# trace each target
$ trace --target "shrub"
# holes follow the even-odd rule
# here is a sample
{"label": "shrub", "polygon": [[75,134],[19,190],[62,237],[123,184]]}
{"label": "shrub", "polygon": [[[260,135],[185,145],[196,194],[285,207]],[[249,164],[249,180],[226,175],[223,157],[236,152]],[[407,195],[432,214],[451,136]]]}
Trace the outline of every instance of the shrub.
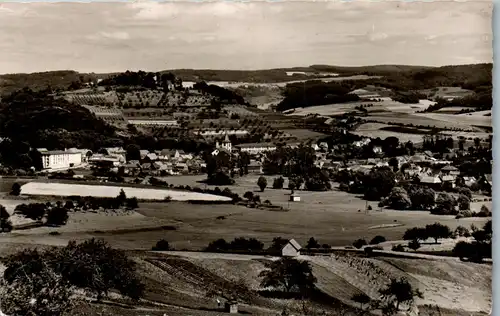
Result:
{"label": "shrub", "polygon": [[409,248],[415,251],[421,247],[421,245],[419,241],[417,240],[413,240],[409,242],[408,247]]}
{"label": "shrub", "polygon": [[284,181],[283,177],[277,177],[279,178],[275,178],[273,182],[273,189],[283,189]]}
{"label": "shrub", "polygon": [[367,256],[371,256],[373,253],[373,248],[371,247],[365,247],[364,250],[365,255]]}
{"label": "shrub", "polygon": [[470,200],[466,195],[460,194],[457,201],[458,201],[459,209],[460,210],[469,210],[470,208]]}
{"label": "shrub", "polygon": [[133,198],[128,198],[126,201],[126,207],[129,209],[134,209],[138,208],[138,201],[136,197],[131,197]]}
{"label": "shrub", "polygon": [[469,237],[471,236],[470,232],[466,227],[462,226],[458,226],[455,230],[455,235],[456,235],[460,237]]}
{"label": "shrub", "polygon": [[366,240],[363,239],[359,239],[353,242],[353,246],[358,249],[361,249],[363,246],[367,245],[367,244]]}
{"label": "shrub", "polygon": [[405,252],[405,249],[403,245],[399,244],[395,245],[393,245],[392,250],[392,251],[401,252]]}
{"label": "shrub", "polygon": [[386,238],[383,236],[378,235],[376,236],[370,241],[370,245],[375,245],[386,241]]}
{"label": "shrub", "polygon": [[164,239],[162,239],[158,241],[155,246],[152,247],[152,250],[157,251],[166,251],[170,250],[169,242]]}
{"label": "shrub", "polygon": [[10,194],[12,195],[19,196],[21,192],[21,188],[20,184],[16,182],[16,183],[13,184],[11,189],[11,193]]}
{"label": "shrub", "polygon": [[480,217],[490,217],[492,216],[492,212],[484,205],[482,205],[480,212],[477,213],[477,216]]}
{"label": "shrub", "polygon": [[47,225],[51,225],[58,226],[66,224],[67,221],[69,217],[68,214],[68,210],[64,208],[60,207],[56,207],[51,209],[50,209],[47,214]]}
{"label": "shrub", "polygon": [[168,195],[168,197],[167,195],[164,199],[164,202],[171,202],[172,201],[172,197]]}
{"label": "shrub", "polygon": [[412,204],[407,192],[403,188],[399,187],[394,187],[390,193],[390,194],[388,198],[388,204],[389,204],[391,208],[398,210],[404,210],[410,208]]}
{"label": "shrub", "polygon": [[257,184],[259,187],[261,191],[262,192],[263,192],[267,185],[267,179],[264,177],[262,176],[258,178]]}

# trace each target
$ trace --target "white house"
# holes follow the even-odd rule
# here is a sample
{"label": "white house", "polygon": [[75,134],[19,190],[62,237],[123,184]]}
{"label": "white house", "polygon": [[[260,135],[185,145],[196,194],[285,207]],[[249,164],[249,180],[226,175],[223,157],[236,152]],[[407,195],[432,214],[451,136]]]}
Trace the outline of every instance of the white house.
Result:
{"label": "white house", "polygon": [[367,138],[365,138],[359,141],[356,141],[352,144],[356,147],[361,147],[366,145],[370,143],[371,141],[371,139]]}
{"label": "white house", "polygon": [[55,150],[51,151],[45,150],[41,150],[43,151],[39,151],[41,155],[42,163],[42,169],[67,169],[71,167],[80,165],[82,162],[82,152],[77,152],[62,150]]}
{"label": "white house", "polygon": [[299,256],[300,254],[300,249],[302,248],[298,242],[293,239],[290,239],[286,245],[282,248],[282,256],[287,257],[292,257]]}
{"label": "white house", "polygon": [[277,149],[277,146],[272,143],[249,143],[245,144],[242,144],[234,146],[242,152],[246,152],[250,154],[257,154],[269,151],[273,151]]}

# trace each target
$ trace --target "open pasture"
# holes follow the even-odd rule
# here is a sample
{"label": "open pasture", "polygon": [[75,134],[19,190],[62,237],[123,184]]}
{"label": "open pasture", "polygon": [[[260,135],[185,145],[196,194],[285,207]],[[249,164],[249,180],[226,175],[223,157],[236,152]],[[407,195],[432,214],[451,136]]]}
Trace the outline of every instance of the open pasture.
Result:
{"label": "open pasture", "polygon": [[437,88],[420,90],[417,92],[422,93],[427,95],[431,98],[460,98],[468,96],[474,94],[473,90],[464,89],[460,87],[435,87]]}
{"label": "open pasture", "polygon": [[[368,120],[372,120],[381,123],[391,124],[392,123],[408,125],[412,124],[415,126],[426,126],[444,129],[462,129],[472,131],[483,131],[471,125],[485,125],[483,124],[475,124],[481,121],[481,120],[462,120],[460,116],[456,115],[431,113],[417,113],[413,114],[409,113],[393,112],[386,112],[382,113],[376,113],[365,118]],[[484,124],[485,119],[482,120]]]}
{"label": "open pasture", "polygon": [[480,126],[484,126],[491,127],[492,125],[492,116],[483,116],[489,111],[481,111],[482,113],[479,112],[475,113],[468,113],[453,115],[454,114],[431,113],[427,113],[417,114],[420,116],[424,116],[433,119],[445,121],[454,124],[464,124]]}
{"label": "open pasture", "polygon": [[381,129],[387,127],[392,126],[390,125],[379,123],[375,123],[369,122],[371,123],[366,123],[359,125],[353,133],[360,136],[367,137],[379,137],[382,139],[393,136],[397,137],[401,141],[399,142],[404,142],[411,141],[414,143],[418,143],[422,141],[423,134],[417,133],[399,133],[391,131]]}
{"label": "open pasture", "polygon": [[[267,189],[263,192],[259,192],[256,183],[257,177],[246,177],[238,179],[237,184],[228,188],[242,196],[247,190],[259,195],[262,201],[269,200],[274,204],[289,208],[288,212],[269,211],[232,205],[198,205],[173,202],[169,203],[141,203],[138,212],[145,216],[176,223],[176,231],[144,231],[115,235],[111,231],[100,236],[128,248],[136,248],[149,247],[159,239],[166,238],[176,249],[201,249],[211,241],[220,238],[231,240],[236,237],[254,237],[268,244],[277,236],[295,238],[301,243],[305,243],[312,235],[322,243],[328,243],[334,246],[350,245],[357,237],[370,239],[377,235],[382,235],[391,240],[399,240],[406,229],[416,226],[424,226],[438,221],[449,226],[453,229],[459,225],[468,226],[473,223],[480,227],[487,219],[481,218],[470,218],[457,220],[452,216],[438,216],[422,211],[407,211],[379,210],[375,202],[369,202],[373,209],[367,215],[364,211],[367,202],[354,195],[339,191],[315,192],[297,191],[303,201],[297,202],[288,202],[290,190],[281,190]],[[169,183],[197,186],[196,177],[170,177],[166,179]],[[268,183],[272,183],[272,177],[267,177]]]}
{"label": "open pasture", "polygon": [[[381,101],[374,101],[364,100],[353,102],[322,105],[314,106],[303,108],[297,108],[290,114],[302,116],[313,114],[323,115],[327,116],[332,115],[340,115],[351,111],[355,111],[357,106],[364,106],[369,113],[390,112],[413,113],[424,110],[434,102],[422,99],[419,103],[411,104],[407,104],[395,101],[388,97],[382,97],[377,99]],[[373,106],[366,107],[369,104]]]}
{"label": "open pasture", "polygon": [[193,192],[188,192],[160,189],[152,189],[116,186],[110,186],[88,185],[64,183],[53,183],[31,182],[21,186],[21,195],[48,196],[82,196],[105,197],[116,197],[123,189],[127,197],[135,197],[141,200],[162,200],[169,196],[172,200],[181,201],[197,200],[212,201],[228,201],[230,198],[208,194]]}

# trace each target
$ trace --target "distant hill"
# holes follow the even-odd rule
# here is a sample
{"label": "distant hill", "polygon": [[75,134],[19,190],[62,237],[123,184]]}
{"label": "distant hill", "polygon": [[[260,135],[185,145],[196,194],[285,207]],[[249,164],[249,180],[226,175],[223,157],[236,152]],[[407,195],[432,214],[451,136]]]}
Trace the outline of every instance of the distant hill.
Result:
{"label": "distant hill", "polygon": [[94,80],[98,77],[94,74],[79,73],[71,70],[62,70],[60,71],[53,71],[33,73],[28,74],[24,73],[16,74],[10,74],[0,75],[0,95],[4,95],[25,88],[29,88],[35,91],[43,90],[49,88],[56,89],[66,89],[74,82]]}
{"label": "distant hill", "polygon": [[[448,66],[438,67],[395,65],[382,65],[351,67],[328,65],[313,65],[306,67],[281,68],[262,70],[237,70],[183,69],[163,70],[158,73],[172,73],[183,81],[217,81],[262,83],[269,82],[283,82],[297,80],[313,79],[331,73],[347,76],[360,74],[384,76],[384,78],[376,80],[375,84],[390,88],[413,89],[422,89],[440,86],[460,86],[473,90],[473,86],[492,86],[492,64],[483,64]],[[49,87],[53,89],[66,89],[73,83],[109,78],[117,73],[80,73],[69,70],[62,70],[27,74],[14,74],[0,75],[0,94],[4,95],[13,91],[28,87],[34,90],[40,90]],[[306,74],[296,73],[291,76],[286,72],[305,72]]]}

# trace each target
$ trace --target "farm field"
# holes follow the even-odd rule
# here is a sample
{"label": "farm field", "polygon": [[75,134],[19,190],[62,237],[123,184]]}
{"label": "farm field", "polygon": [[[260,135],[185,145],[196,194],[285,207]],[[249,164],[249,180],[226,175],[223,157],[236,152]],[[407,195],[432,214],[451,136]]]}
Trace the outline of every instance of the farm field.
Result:
{"label": "farm field", "polygon": [[370,104],[374,105],[366,108],[368,113],[389,112],[416,113],[414,112],[423,110],[433,103],[432,101],[422,100],[418,103],[414,104],[406,104],[395,101],[388,97],[379,97],[380,101],[376,102],[367,100],[363,100],[354,102],[314,106],[303,108],[296,108],[292,114],[301,116],[313,114],[323,115],[327,116],[332,115],[340,115],[350,111],[354,111],[357,106]]}
{"label": "farm field", "polygon": [[481,126],[485,126],[492,127],[492,116],[486,116],[479,114],[473,115],[475,113],[470,113],[472,115],[468,115],[469,113],[459,114],[455,115],[451,114],[433,113],[424,113],[420,114],[415,114],[419,116],[424,116],[433,119],[440,120],[454,124],[460,125],[465,124]]}
{"label": "farm field", "polygon": [[277,87],[284,87],[288,84],[294,83],[298,83],[313,80],[320,80],[324,82],[338,81],[351,80],[364,80],[380,78],[379,76],[355,75],[353,76],[340,77],[324,78],[314,78],[303,80],[296,80],[283,82],[271,83],[263,83],[241,82],[214,81],[208,81],[207,84],[212,84],[220,86],[226,88],[237,88],[243,86],[254,86]]}
{"label": "farm field", "polygon": [[289,134],[290,136],[296,138],[298,142],[299,141],[303,141],[308,140],[317,139],[328,136],[325,134],[305,129],[285,129],[287,128],[281,130],[286,134]]}
{"label": "farm field", "polygon": [[[175,201],[169,202],[140,202],[137,212],[100,212],[70,213],[70,219],[67,225],[57,228],[40,227],[14,232],[7,236],[0,237],[0,242],[30,243],[41,244],[97,237],[105,239],[115,246],[126,249],[149,249],[156,241],[165,238],[177,249],[199,250],[207,246],[209,242],[221,238],[231,240],[237,237],[254,237],[269,245],[274,237],[294,238],[303,245],[311,237],[315,237],[322,243],[327,243],[333,246],[345,246],[360,238],[370,239],[377,235],[382,235],[391,241],[400,240],[403,234],[408,228],[440,222],[454,229],[460,225],[468,227],[473,223],[480,228],[488,218],[466,218],[458,220],[451,216],[437,216],[425,211],[398,211],[378,208],[376,202],[367,202],[354,195],[335,190],[323,192],[297,191],[301,198],[301,202],[288,202],[290,190],[281,190],[267,189],[260,193],[256,184],[258,176],[238,177],[236,185],[227,186],[242,197],[246,191],[251,191],[259,195],[262,201],[269,200],[275,205],[283,206],[287,211],[275,211],[250,208],[230,204],[216,205],[189,204]],[[205,176],[173,176],[162,178],[170,184],[209,187],[199,183]],[[10,212],[20,203],[29,203],[31,200],[10,200],[6,198],[0,201]],[[117,196],[121,187],[91,186],[102,192],[114,190],[109,196]],[[479,211],[482,205],[492,208],[491,202],[473,202],[470,207],[474,211]],[[133,195],[128,189],[136,189],[146,193],[149,189],[123,187],[128,197]],[[49,236],[50,231],[57,231],[62,235],[56,236]],[[368,213],[364,211],[368,204],[374,209]],[[44,194],[54,195],[54,191],[44,191]],[[185,193],[173,190],[171,195],[174,200],[174,193]],[[267,177],[268,183],[272,183],[273,177]],[[67,189],[57,189],[59,195]]]}
{"label": "farm field", "polygon": [[472,90],[464,89],[460,87],[437,87],[433,89],[426,89],[417,91],[424,94],[425,94],[431,97],[432,98],[440,97],[441,98],[459,98],[463,97],[468,96],[474,93]]}
{"label": "farm field", "polygon": [[397,137],[401,142],[405,142],[410,141],[414,143],[418,143],[422,141],[423,134],[401,133],[393,132],[391,131],[381,130],[382,128],[392,126],[385,124],[379,123],[375,123],[369,122],[371,123],[366,123],[362,124],[356,128],[357,129],[351,133],[361,136],[368,137],[379,137],[382,139],[393,136]]}
{"label": "farm field", "polygon": [[[97,235],[112,243],[128,249],[149,248],[159,239],[166,238],[177,249],[201,249],[211,241],[220,238],[230,240],[236,237],[255,237],[268,244],[277,236],[296,238],[300,243],[304,243],[312,236],[333,246],[342,246],[349,245],[358,238],[370,239],[376,235],[382,235],[391,240],[399,240],[407,228],[417,226],[424,226],[438,221],[449,226],[453,229],[459,225],[470,226],[473,222],[477,226],[483,225],[485,218],[470,218],[457,220],[452,216],[437,216],[421,211],[408,212],[388,210],[377,211],[376,203],[368,203],[374,210],[365,215],[365,201],[353,195],[341,191],[315,192],[298,191],[303,201],[297,202],[288,202],[289,190],[279,190],[267,189],[263,192],[257,192],[256,177],[251,176],[238,179],[237,184],[228,188],[242,196],[246,191],[253,191],[261,196],[261,200],[269,200],[274,204],[289,208],[288,212],[269,211],[232,205],[210,205],[188,204],[178,202],[162,203],[140,203],[139,213],[146,217],[159,220],[158,225],[174,225],[176,230],[145,230],[114,233],[121,228],[119,223],[110,221],[108,227],[101,227],[102,233],[97,234],[91,233],[96,230],[91,222],[79,224],[88,227],[79,229],[86,232],[84,236]],[[203,186],[196,182],[202,180],[203,176],[164,177],[168,183],[176,185]],[[491,202],[472,203],[473,210],[478,210],[483,203],[491,209]],[[78,234],[67,235],[63,232],[60,238],[76,238]],[[271,182],[273,178],[269,177],[267,182]]]}
{"label": "farm field", "polygon": [[208,194],[193,192],[187,192],[159,189],[153,189],[113,186],[84,185],[80,184],[60,183],[53,183],[31,182],[21,186],[21,194],[26,195],[57,196],[83,196],[106,197],[116,197],[122,188],[128,197],[135,197],[139,199],[150,200],[162,200],[169,195],[173,200],[182,201],[196,200],[213,201],[228,201],[230,198]]}
{"label": "farm field", "polygon": [[409,125],[409,124],[426,126],[447,129],[452,129],[456,128],[482,132],[482,130],[471,125],[485,125],[483,124],[476,124],[478,121],[483,123],[487,120],[461,120],[457,115],[430,113],[415,113],[415,114],[395,112],[385,112],[383,113],[375,113],[364,118],[366,119],[375,121],[381,123],[392,123]]}
{"label": "farm field", "polygon": [[[369,137],[379,137],[382,139],[392,136],[398,137],[401,142],[412,141],[414,144],[422,142],[423,136],[425,136],[421,133],[401,132],[396,132],[388,130],[384,130],[384,128],[390,127],[397,127],[386,124],[380,123],[368,122],[370,123],[364,123],[358,126],[352,133],[360,136]],[[475,132],[453,131],[447,130],[441,133],[444,135],[450,136],[455,139],[459,139],[461,137],[469,138],[472,139],[477,137],[482,139],[486,139],[492,134],[485,132]],[[424,131],[429,131],[427,130],[421,130]]]}

